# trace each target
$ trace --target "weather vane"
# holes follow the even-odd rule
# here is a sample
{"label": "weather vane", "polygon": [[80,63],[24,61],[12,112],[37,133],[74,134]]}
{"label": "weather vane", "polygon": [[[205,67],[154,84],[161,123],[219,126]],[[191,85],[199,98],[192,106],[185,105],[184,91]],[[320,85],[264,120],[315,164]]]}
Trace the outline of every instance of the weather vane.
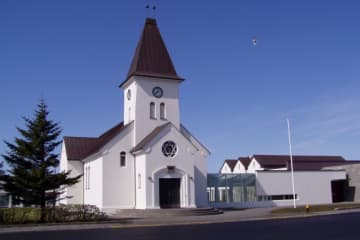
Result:
{"label": "weather vane", "polygon": [[[155,14],[156,10],[156,6],[154,4],[151,8],[153,13],[153,17],[154,19],[156,15]],[[149,15],[150,8],[150,4],[148,4],[144,7],[148,10],[147,12],[148,17],[150,14]]]}

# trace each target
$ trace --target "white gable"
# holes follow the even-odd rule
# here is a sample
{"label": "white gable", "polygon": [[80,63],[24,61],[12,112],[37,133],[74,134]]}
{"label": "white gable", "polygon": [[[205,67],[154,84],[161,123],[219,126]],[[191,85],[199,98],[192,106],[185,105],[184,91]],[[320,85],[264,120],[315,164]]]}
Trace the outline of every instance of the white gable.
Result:
{"label": "white gable", "polygon": [[248,168],[247,173],[255,173],[256,171],[263,170],[263,169],[258,161],[254,158],[252,158],[249,164]]}
{"label": "white gable", "polygon": [[[158,184],[160,178],[180,177],[182,182],[182,191],[181,206],[186,207],[195,207],[196,203],[195,188],[198,188],[196,192],[203,202],[206,197],[206,172],[204,159],[202,150],[198,148],[187,138],[172,124],[167,124],[164,128],[153,137],[148,143],[143,146],[142,150],[136,152],[136,176],[140,176],[140,178],[141,184],[137,182],[137,186],[142,185],[137,190],[137,204],[142,208],[159,208],[159,197],[157,193],[159,187]],[[164,143],[172,140],[176,145],[176,154],[172,157],[164,155],[163,150]],[[174,173],[167,175],[168,169],[173,169]],[[199,185],[195,184],[197,181]]]}
{"label": "white gable", "polygon": [[245,173],[247,172],[245,167],[240,160],[238,160],[233,170],[233,173]]}
{"label": "white gable", "polygon": [[231,168],[230,167],[226,161],[225,161],[221,169],[220,168],[220,173],[223,174],[231,174],[232,172]]}

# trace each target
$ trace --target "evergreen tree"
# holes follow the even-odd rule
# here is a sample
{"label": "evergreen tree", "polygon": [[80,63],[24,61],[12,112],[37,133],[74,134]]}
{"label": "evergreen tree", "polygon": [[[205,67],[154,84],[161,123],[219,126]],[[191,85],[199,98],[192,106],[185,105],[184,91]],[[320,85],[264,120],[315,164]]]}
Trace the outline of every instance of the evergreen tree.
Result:
{"label": "evergreen tree", "polygon": [[3,176],[5,191],[11,194],[16,203],[21,203],[25,206],[29,206],[34,205],[42,208],[42,220],[44,220],[44,216],[46,205],[50,203],[54,203],[59,200],[65,186],[73,185],[78,182],[81,175],[73,178],[69,177],[70,171],[66,172],[57,172],[59,164],[58,155],[53,152],[62,142],[57,140],[61,132],[61,129],[58,123],[48,119],[48,113],[47,106],[42,98],[32,119],[24,117],[26,129],[16,127],[21,136],[20,138],[15,138],[14,143],[4,141],[9,150],[3,157],[9,167],[9,174]]}
{"label": "evergreen tree", "polygon": [[4,173],[3,168],[2,170],[3,164],[3,162],[0,162],[0,190],[4,189],[3,188],[3,184],[2,180]]}
{"label": "evergreen tree", "polygon": [[4,173],[3,169],[2,171],[3,164],[4,163],[0,162],[0,179],[1,181],[1,177]]}

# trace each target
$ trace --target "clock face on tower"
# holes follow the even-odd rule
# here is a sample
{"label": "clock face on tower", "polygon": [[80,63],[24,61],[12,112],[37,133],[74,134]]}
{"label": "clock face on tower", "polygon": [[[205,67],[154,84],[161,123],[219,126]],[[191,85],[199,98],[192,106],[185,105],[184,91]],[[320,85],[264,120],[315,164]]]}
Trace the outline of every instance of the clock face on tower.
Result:
{"label": "clock face on tower", "polygon": [[159,98],[161,98],[163,96],[163,92],[162,88],[161,88],[157,86],[158,87],[154,87],[152,90],[152,93],[154,97]]}

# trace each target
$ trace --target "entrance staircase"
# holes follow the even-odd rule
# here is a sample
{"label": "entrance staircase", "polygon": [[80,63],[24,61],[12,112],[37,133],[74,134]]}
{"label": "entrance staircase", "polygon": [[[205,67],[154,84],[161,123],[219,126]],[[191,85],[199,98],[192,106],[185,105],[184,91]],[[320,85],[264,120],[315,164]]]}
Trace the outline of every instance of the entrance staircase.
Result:
{"label": "entrance staircase", "polygon": [[137,209],[120,209],[110,216],[112,218],[153,218],[157,217],[162,218],[160,217],[179,216],[201,216],[208,215],[223,214],[223,211],[219,209],[213,208],[173,208],[169,209],[147,209],[143,210]]}

